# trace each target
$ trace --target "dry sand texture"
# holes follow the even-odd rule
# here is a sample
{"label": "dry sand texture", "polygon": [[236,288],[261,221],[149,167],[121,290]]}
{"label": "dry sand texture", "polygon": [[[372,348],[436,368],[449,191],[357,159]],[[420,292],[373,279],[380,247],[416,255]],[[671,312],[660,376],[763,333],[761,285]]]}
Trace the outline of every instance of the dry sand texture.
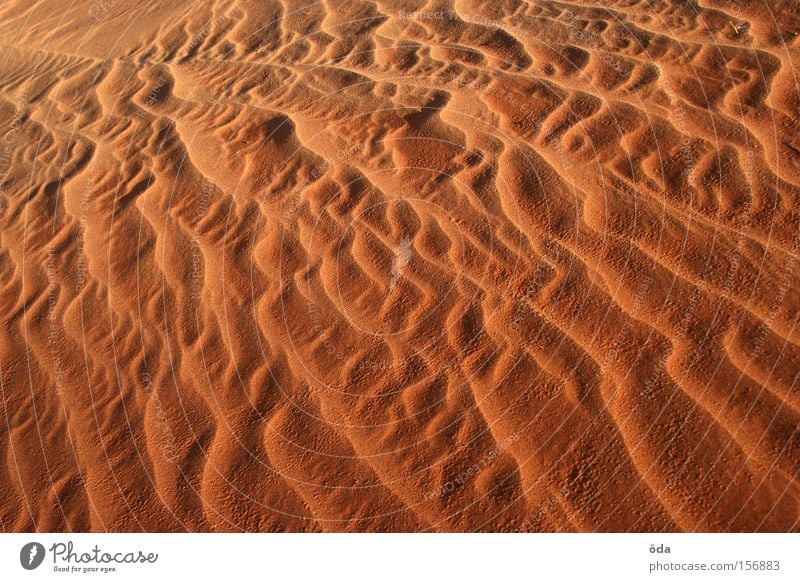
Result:
{"label": "dry sand texture", "polygon": [[800,158],[797,1],[635,0],[572,3],[543,0],[368,1],[102,0],[74,2],[11,0],[0,5],[0,225],[0,351],[0,530],[100,531],[800,531],[800,330]]}

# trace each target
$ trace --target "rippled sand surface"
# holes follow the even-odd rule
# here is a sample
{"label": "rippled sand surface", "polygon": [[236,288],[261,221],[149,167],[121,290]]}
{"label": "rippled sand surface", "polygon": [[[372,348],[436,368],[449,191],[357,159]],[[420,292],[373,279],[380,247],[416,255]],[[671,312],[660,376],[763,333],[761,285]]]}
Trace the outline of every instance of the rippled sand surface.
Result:
{"label": "rippled sand surface", "polygon": [[11,0],[0,12],[0,531],[800,531],[800,285],[800,48],[800,5],[793,1],[359,1],[99,1]]}

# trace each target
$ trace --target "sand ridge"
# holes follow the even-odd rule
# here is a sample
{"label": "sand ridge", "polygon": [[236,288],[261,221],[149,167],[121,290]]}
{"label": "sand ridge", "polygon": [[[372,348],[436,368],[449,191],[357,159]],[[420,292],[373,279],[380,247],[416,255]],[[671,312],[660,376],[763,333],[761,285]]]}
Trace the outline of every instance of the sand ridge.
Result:
{"label": "sand ridge", "polygon": [[37,2],[16,0],[0,7],[0,311],[0,448],[5,462],[0,482],[0,529],[12,531],[800,531],[800,342],[797,275],[800,252],[799,8],[795,2],[552,1],[198,2]]}

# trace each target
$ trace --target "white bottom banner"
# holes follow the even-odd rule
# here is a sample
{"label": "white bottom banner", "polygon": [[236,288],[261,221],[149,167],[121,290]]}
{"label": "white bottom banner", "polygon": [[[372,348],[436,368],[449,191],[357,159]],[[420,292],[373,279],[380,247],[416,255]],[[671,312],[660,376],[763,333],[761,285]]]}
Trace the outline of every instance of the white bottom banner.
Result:
{"label": "white bottom banner", "polygon": [[97,580],[120,581],[195,576],[201,580],[223,577],[257,576],[261,579],[346,581],[473,580],[632,580],[731,580],[800,581],[799,558],[800,538],[799,534],[1,534],[0,539],[0,580]]}

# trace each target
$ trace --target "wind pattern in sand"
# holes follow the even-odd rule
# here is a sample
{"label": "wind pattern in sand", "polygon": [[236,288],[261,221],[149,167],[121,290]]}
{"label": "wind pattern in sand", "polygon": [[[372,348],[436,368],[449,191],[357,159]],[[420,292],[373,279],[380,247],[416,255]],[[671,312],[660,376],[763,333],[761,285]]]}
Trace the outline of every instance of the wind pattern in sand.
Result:
{"label": "wind pattern in sand", "polygon": [[800,531],[800,467],[800,287],[800,94],[798,84],[800,5],[793,1],[482,1],[99,1],[12,0],[0,6],[0,261],[0,531]]}

